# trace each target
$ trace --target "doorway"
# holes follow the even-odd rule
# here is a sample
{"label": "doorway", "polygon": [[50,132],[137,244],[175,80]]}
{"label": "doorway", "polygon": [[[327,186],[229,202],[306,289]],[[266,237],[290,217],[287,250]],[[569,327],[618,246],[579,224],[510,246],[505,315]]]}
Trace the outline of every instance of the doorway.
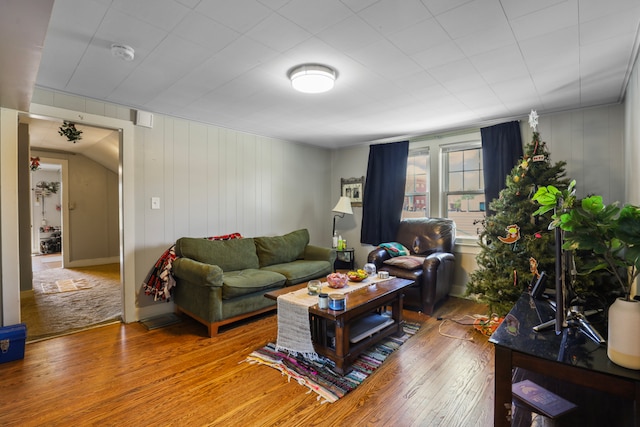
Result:
{"label": "doorway", "polygon": [[[55,159],[49,159],[34,157],[30,165],[31,175],[31,183],[30,187],[31,195],[31,252],[33,256],[56,254],[61,257],[62,251],[62,187],[62,161]],[[53,255],[46,258],[53,259]]]}
{"label": "doorway", "polygon": [[[121,131],[86,125],[75,125],[82,133],[81,140],[69,141],[57,132],[64,121],[39,117],[35,118],[25,114],[19,116],[20,123],[29,125],[28,140],[30,160],[31,236],[32,274],[31,289],[25,290],[21,284],[21,316],[33,334],[28,340],[58,335],[123,319],[123,296],[120,259],[119,149]],[[47,316],[46,322],[33,314]],[[20,222],[25,221],[25,214],[20,214]]]}

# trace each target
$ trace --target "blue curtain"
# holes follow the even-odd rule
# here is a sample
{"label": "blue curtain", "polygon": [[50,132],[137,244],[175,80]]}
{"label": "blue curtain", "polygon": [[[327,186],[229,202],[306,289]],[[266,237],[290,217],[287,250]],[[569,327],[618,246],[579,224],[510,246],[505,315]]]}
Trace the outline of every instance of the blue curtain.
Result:
{"label": "blue curtain", "polygon": [[485,193],[485,198],[487,209],[487,216],[493,213],[488,209],[491,202],[499,197],[499,193],[506,185],[506,178],[523,155],[522,139],[521,135],[520,126],[518,121],[514,121],[484,128],[481,128],[481,133],[484,177]]}
{"label": "blue curtain", "polygon": [[376,245],[380,243],[395,241],[398,227],[401,217],[404,196],[409,143],[408,141],[386,144],[375,144],[370,146],[368,165],[363,197],[363,214],[361,232],[361,243]]}

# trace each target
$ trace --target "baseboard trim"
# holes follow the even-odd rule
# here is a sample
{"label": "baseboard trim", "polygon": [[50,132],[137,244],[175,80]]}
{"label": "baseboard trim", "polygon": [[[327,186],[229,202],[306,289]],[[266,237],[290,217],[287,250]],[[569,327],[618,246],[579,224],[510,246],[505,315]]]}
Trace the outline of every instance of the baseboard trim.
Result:
{"label": "baseboard trim", "polygon": [[114,257],[89,259],[70,261],[64,264],[66,268],[83,267],[119,263],[121,259],[117,256]]}

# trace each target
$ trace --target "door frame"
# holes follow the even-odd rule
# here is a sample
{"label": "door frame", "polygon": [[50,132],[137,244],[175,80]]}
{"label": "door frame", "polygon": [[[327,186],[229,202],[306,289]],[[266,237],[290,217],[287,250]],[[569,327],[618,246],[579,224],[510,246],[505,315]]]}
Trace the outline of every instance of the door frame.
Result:
{"label": "door frame", "polygon": [[[135,271],[135,232],[134,221],[135,217],[134,188],[134,126],[132,121],[75,111],[32,103],[28,114],[61,120],[66,120],[90,126],[97,126],[119,130],[120,136],[118,181],[119,189],[119,245],[120,273],[122,288],[122,309],[123,322],[128,323],[139,320],[139,314],[136,306]],[[19,284],[8,283],[3,280],[3,288],[11,287],[19,298]],[[3,314],[6,320],[7,315],[6,310],[7,306],[3,303],[4,307]],[[19,321],[19,306],[17,316],[14,323]],[[5,242],[3,241],[3,253],[5,253],[4,248]],[[14,227],[18,228],[17,222]]]}
{"label": "door frame", "polygon": [[[61,181],[60,190],[61,216],[62,256],[62,267],[68,266],[69,262],[69,239],[64,238],[66,232],[68,233],[69,229],[68,194],[68,160],[64,159],[51,158],[47,157],[40,157],[40,163],[45,164],[52,164],[59,165],[61,169],[60,172]],[[32,223],[32,239],[35,243],[37,239],[37,232],[38,224]],[[31,220],[33,223],[33,213],[32,211]],[[33,187],[33,181],[31,187]]]}

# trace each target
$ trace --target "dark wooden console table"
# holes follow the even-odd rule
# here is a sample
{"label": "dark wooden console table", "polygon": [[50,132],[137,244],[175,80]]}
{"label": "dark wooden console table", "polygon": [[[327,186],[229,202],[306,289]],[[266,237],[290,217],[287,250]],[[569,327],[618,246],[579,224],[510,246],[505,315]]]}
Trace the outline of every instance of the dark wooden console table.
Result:
{"label": "dark wooden console table", "polygon": [[[568,333],[563,345],[563,334],[556,335],[553,327],[540,332],[533,331],[533,327],[553,318],[554,312],[546,301],[537,300],[524,292],[511,311],[500,326],[492,335],[490,340],[495,346],[495,381],[494,426],[511,426],[512,394],[511,390],[513,369],[517,368],[589,389],[607,393],[628,402],[631,420],[626,425],[640,427],[640,371],[627,369],[616,365],[607,358],[606,345],[599,346],[575,330]],[[564,396],[567,400],[571,400],[571,396]],[[602,335],[606,331],[598,330]],[[640,333],[638,330],[629,333]]]}

